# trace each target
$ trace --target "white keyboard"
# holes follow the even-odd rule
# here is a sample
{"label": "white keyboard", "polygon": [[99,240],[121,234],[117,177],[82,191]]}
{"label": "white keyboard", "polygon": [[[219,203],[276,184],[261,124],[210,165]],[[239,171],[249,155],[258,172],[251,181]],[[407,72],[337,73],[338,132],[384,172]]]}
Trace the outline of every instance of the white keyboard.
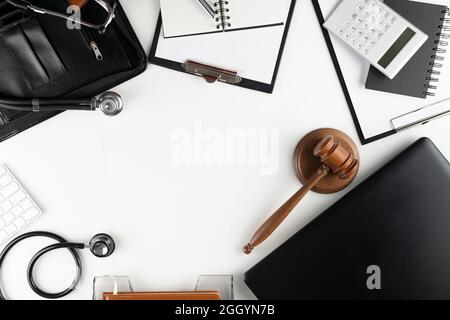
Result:
{"label": "white keyboard", "polygon": [[389,78],[393,79],[398,73],[428,39],[427,35],[406,20],[389,7],[379,0],[343,0],[327,20],[323,26],[338,36],[354,49],[374,66]]}
{"label": "white keyboard", "polygon": [[9,239],[41,215],[41,211],[4,164],[0,164],[0,247]]}

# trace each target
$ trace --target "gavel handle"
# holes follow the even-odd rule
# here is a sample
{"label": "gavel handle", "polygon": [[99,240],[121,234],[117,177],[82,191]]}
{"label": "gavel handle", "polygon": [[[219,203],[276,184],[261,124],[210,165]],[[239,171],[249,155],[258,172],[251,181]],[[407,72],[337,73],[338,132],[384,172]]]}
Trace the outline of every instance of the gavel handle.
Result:
{"label": "gavel handle", "polygon": [[278,227],[287,217],[291,212],[309,191],[323,178],[329,173],[329,169],[323,166],[322,168],[318,170],[316,174],[298,191],[288,200],[270,217],[263,223],[255,233],[248,244],[243,248],[244,254],[250,254],[256,246],[257,246],[267,239]]}

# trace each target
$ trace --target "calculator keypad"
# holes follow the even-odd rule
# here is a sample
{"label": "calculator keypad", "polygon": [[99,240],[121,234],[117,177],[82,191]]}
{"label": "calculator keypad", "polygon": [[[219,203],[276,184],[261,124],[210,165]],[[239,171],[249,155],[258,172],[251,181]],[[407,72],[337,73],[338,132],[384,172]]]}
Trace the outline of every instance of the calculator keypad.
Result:
{"label": "calculator keypad", "polygon": [[364,55],[369,54],[371,50],[384,35],[392,26],[396,21],[397,17],[393,13],[377,0],[360,0],[358,4],[350,15],[343,19],[343,24],[336,30],[338,35],[346,41],[350,45]]}

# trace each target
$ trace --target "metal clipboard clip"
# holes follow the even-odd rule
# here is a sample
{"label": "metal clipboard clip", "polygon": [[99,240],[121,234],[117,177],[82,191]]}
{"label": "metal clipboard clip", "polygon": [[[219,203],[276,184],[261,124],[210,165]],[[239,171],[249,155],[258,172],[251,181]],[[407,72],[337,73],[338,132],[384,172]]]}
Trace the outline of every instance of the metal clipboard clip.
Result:
{"label": "metal clipboard clip", "polygon": [[182,64],[182,67],[185,72],[190,74],[195,75],[202,77],[209,83],[213,83],[218,81],[230,84],[238,84],[243,80],[236,72],[207,65],[195,62],[190,60]]}
{"label": "metal clipboard clip", "polygon": [[395,118],[391,119],[391,124],[393,129],[397,132],[399,132],[419,125],[423,125],[431,121],[445,116],[450,114],[450,98],[441,101],[405,114]]}

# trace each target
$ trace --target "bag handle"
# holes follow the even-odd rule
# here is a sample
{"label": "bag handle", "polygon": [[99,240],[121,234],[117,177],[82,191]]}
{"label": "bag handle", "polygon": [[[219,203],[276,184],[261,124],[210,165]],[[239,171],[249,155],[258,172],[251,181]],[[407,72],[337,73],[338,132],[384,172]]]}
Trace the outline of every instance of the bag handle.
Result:
{"label": "bag handle", "polygon": [[72,16],[47,9],[35,6],[26,0],[5,0],[9,3],[14,6],[23,10],[28,10],[38,14],[46,15],[45,14],[67,20],[68,21],[74,22],[87,27],[98,30],[100,33],[104,33],[113,20],[114,18],[114,13],[117,3],[115,0],[113,5],[111,5],[105,0],[94,0],[97,4],[103,8],[107,13],[107,17],[104,23],[100,24],[91,23],[80,19],[75,18]]}

